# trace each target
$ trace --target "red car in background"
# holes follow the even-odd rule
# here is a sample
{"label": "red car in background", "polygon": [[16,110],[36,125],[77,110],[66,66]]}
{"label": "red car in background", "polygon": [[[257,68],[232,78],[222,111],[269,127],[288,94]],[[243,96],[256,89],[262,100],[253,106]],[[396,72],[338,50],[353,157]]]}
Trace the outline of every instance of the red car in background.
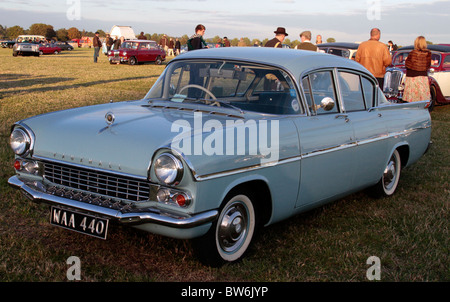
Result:
{"label": "red car in background", "polygon": [[61,52],[61,48],[53,44],[42,44],[41,46],[40,44],[39,51],[40,55],[47,54],[58,54]]}
{"label": "red car in background", "polygon": [[112,50],[108,52],[108,58],[111,64],[127,63],[130,65],[135,65],[140,63],[149,62],[153,62],[157,65],[162,64],[166,57],[166,53],[155,41],[147,40],[127,40],[116,50]]}
{"label": "red car in background", "polygon": [[[450,104],[450,46],[446,45],[428,45],[427,48],[432,52],[431,61],[431,66],[428,72],[430,87],[431,100],[429,109],[431,111],[436,104]],[[410,52],[414,49],[414,46],[408,46],[398,49],[392,56],[392,63],[390,67],[386,69],[386,73],[384,79],[384,84],[383,91],[388,100],[396,102],[397,101],[401,101],[404,89],[404,80],[406,73],[405,61]]]}

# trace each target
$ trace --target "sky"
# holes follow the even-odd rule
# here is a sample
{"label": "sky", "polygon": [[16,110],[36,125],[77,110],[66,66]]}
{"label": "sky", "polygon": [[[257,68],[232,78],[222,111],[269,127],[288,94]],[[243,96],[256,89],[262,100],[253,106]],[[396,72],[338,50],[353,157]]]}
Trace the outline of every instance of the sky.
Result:
{"label": "sky", "polygon": [[450,0],[412,0],[408,1],[396,0],[300,0],[127,0],[0,0],[0,24],[9,27],[17,25],[27,29],[34,23],[43,23],[53,25],[54,29],[76,27],[81,30],[94,31],[101,29],[108,33],[113,25],[131,25],[137,35],[142,31],[146,33],[166,34],[172,37],[194,34],[194,29],[197,24],[203,24],[206,28],[205,38],[222,37],[226,36],[230,39],[244,37],[259,39],[272,38],[277,27],[285,27],[291,41],[299,39],[299,34],[305,30],[311,30],[314,41],[317,34],[321,34],[324,40],[331,37],[340,42],[360,42],[369,39],[370,28],[378,27],[381,31],[381,41],[386,43],[390,40],[399,45],[411,45],[417,36],[422,35],[434,44],[443,43],[450,44]]}

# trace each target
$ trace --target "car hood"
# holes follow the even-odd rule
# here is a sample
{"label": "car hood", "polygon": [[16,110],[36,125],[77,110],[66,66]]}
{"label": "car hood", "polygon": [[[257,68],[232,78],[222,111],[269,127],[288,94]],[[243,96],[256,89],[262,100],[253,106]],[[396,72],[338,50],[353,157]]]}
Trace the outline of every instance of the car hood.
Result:
{"label": "car hood", "polygon": [[[176,108],[149,106],[147,101],[132,101],[99,105],[59,111],[30,118],[21,122],[30,128],[35,136],[33,156],[48,159],[146,177],[155,152],[160,149],[174,147],[183,157],[195,176],[208,175],[229,170],[261,164],[262,153],[245,152],[244,156],[241,152],[212,152],[207,150],[202,146],[214,146],[217,138],[225,140],[225,132],[219,131],[212,135],[212,131],[226,125],[227,121],[234,123],[238,120],[245,127],[246,120],[259,121],[272,119],[262,115],[239,115],[217,114],[218,112],[183,110]],[[281,157],[291,157],[298,153],[297,134],[293,122],[288,119],[279,123],[279,132],[273,136],[277,141],[268,137],[267,147],[277,148],[276,152],[265,157],[277,160]],[[200,117],[202,125],[210,125],[209,131],[196,132],[192,130]],[[114,117],[114,122],[108,126],[105,116],[110,112]],[[279,141],[287,142],[286,147],[278,148]],[[186,152],[186,143],[192,144],[191,152]],[[270,132],[271,126],[269,121],[268,132]]]}

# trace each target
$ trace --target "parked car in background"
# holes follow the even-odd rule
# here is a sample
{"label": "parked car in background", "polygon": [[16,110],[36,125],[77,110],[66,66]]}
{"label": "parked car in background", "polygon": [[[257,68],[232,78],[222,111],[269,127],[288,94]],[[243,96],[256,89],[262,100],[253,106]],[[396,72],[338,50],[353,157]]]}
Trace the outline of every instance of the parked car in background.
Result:
{"label": "parked car in background", "polygon": [[13,47],[16,42],[15,40],[5,40],[0,42],[0,46],[3,48],[13,48]]}
{"label": "parked car in background", "polygon": [[48,43],[46,44],[39,44],[39,51],[40,55],[47,54],[58,54],[61,52],[61,48],[55,45],[55,44]]}
{"label": "parked car in background", "polygon": [[61,48],[62,51],[66,50],[69,51],[71,51],[75,48],[72,45],[67,42],[63,42],[59,41],[59,42],[54,43],[54,45],[60,48]]}
{"label": "parked car in background", "polygon": [[74,48],[80,48],[81,46],[80,41],[82,40],[78,39],[73,39],[67,43],[72,46]]}
{"label": "parked car in background", "polygon": [[85,36],[87,37],[82,37],[80,41],[79,42],[80,47],[85,48],[91,48],[93,45],[93,39],[94,38],[90,37]]}
{"label": "parked car in background", "polygon": [[318,47],[322,52],[339,56],[354,60],[356,55],[357,50],[360,44],[356,43],[337,42],[333,42],[331,43],[325,43],[316,45],[318,46]]}
{"label": "parked car in background", "polygon": [[[24,192],[28,200],[50,204],[50,220],[53,225],[105,239],[110,221],[158,234],[180,239],[192,239],[196,254],[203,262],[213,266],[236,261],[243,257],[259,227],[270,225],[368,187],[381,196],[392,196],[397,189],[402,169],[419,160],[429,146],[431,131],[430,113],[425,108],[426,102],[395,104],[388,102],[377,85],[377,80],[361,65],[345,58],[314,52],[258,47],[232,47],[190,51],[171,60],[147,95],[141,100],[112,103],[49,113],[19,121],[12,128],[10,144],[15,156],[14,167],[17,173],[9,179],[9,184]],[[123,51],[129,51],[144,42],[132,40]]]}
{"label": "parked car in background", "polygon": [[[428,45],[427,48],[432,52],[431,65],[428,74],[430,86],[430,90],[431,98],[429,106],[431,111],[435,105],[442,104],[450,104],[450,46],[444,45]],[[407,46],[401,48],[394,52],[391,65],[386,71],[383,90],[388,100],[401,103],[404,89],[404,80],[406,76],[406,72],[405,61],[409,54],[414,48],[414,46]]]}
{"label": "parked car in background", "polygon": [[13,47],[13,56],[23,55],[24,56],[32,55],[34,56],[38,56],[40,55],[39,44],[31,43],[15,43]]}
{"label": "parked car in background", "polygon": [[149,62],[153,62],[158,65],[162,64],[162,63],[166,58],[166,54],[164,50],[154,41],[148,40],[128,40],[121,44],[119,49],[115,50],[111,50],[108,54],[109,63],[114,64],[127,63],[130,65],[135,65],[141,63]]}

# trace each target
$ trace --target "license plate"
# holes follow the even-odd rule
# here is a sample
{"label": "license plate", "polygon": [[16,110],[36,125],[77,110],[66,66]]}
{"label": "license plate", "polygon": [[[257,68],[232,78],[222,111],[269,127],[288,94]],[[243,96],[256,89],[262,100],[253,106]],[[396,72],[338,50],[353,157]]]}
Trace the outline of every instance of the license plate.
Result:
{"label": "license plate", "polygon": [[101,218],[65,209],[61,209],[56,207],[51,207],[50,223],[53,225],[92,236],[103,239],[106,239],[108,227],[108,219]]}

